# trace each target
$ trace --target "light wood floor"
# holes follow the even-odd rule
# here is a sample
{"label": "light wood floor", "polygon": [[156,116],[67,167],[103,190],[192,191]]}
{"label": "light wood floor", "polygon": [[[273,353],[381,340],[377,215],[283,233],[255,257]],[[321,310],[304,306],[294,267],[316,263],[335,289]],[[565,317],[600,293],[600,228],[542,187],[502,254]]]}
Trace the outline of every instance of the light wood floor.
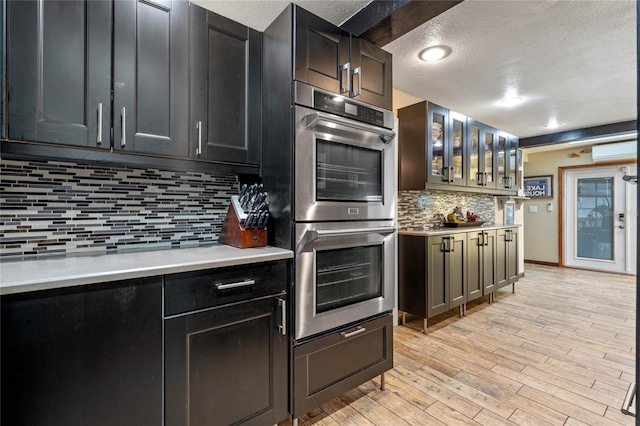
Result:
{"label": "light wood floor", "polygon": [[429,336],[422,335],[422,319],[416,319],[394,330],[394,369],[386,374],[386,391],[379,391],[379,378],[366,383],[300,418],[301,425],[505,425],[633,425],[633,418],[622,414],[620,409],[629,384],[634,381],[635,333],[635,277],[608,274],[527,264],[524,277],[516,286],[516,294],[502,290],[497,293],[496,303],[489,305],[486,297],[467,305],[467,317],[459,318],[455,309],[444,315],[429,320]]}

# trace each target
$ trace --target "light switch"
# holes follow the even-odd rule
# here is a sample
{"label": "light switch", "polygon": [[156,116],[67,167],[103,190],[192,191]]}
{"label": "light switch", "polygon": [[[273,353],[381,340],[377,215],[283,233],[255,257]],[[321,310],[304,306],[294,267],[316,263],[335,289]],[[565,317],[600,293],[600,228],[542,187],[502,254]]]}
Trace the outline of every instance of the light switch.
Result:
{"label": "light switch", "polygon": [[547,206],[547,211],[550,212],[553,210],[553,206],[552,203],[548,203]]}
{"label": "light switch", "polygon": [[528,207],[530,208],[528,209],[529,213],[537,213],[537,206],[532,205]]}

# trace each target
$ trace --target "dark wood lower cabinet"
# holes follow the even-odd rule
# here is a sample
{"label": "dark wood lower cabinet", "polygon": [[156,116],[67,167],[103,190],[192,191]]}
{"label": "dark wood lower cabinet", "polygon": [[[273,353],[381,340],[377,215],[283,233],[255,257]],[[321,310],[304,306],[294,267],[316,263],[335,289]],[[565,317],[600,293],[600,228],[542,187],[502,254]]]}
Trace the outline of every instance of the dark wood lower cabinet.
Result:
{"label": "dark wood lower cabinet", "polygon": [[162,424],[162,292],[161,279],[156,277],[134,280],[2,296],[1,303],[1,384],[1,424],[6,425],[94,425],[133,426]]}
{"label": "dark wood lower cabinet", "polygon": [[293,348],[293,358],[292,418],[296,418],[326,402],[386,371],[393,367],[393,332],[392,315],[390,314],[333,333]]}
{"label": "dark wood lower cabinet", "polygon": [[279,316],[278,297],[268,297],[260,299],[165,320],[165,399],[166,409],[165,426],[229,425],[236,424],[272,425],[287,417],[286,392],[287,340],[278,330]]}
{"label": "dark wood lower cabinet", "polygon": [[481,230],[435,235],[399,235],[398,246],[398,310],[427,319],[478,298],[492,293],[497,289],[516,282],[518,278],[518,227],[497,229]]}
{"label": "dark wood lower cabinet", "polygon": [[496,230],[491,230],[487,231],[482,230],[467,233],[468,243],[468,296],[467,301],[471,301],[495,291],[496,285]]}
{"label": "dark wood lower cabinet", "polygon": [[518,240],[519,236],[518,228],[500,229],[497,232],[497,283],[496,287],[499,289],[515,283],[519,278]]}
{"label": "dark wood lower cabinet", "polygon": [[249,425],[273,425],[287,417],[287,379],[288,349],[287,330],[285,318],[286,310],[287,261],[278,261],[169,275],[165,276],[165,319],[164,323],[165,349],[165,426]]}

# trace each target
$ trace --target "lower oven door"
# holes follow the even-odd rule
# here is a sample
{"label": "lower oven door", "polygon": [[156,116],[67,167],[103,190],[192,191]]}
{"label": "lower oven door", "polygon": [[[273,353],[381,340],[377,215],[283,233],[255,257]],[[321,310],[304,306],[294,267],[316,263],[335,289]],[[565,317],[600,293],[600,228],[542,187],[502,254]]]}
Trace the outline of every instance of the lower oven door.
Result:
{"label": "lower oven door", "polygon": [[297,224],[295,303],[295,339],[300,340],[392,309],[394,305],[395,249],[396,234],[393,221],[374,222],[324,223]]}

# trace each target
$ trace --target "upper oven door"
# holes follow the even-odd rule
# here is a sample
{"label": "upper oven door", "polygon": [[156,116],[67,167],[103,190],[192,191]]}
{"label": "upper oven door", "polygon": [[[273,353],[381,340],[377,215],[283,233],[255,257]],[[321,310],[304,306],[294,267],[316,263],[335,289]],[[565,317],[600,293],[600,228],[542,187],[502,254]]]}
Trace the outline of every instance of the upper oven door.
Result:
{"label": "upper oven door", "polygon": [[328,113],[297,106],[296,111],[295,174],[295,221],[319,221],[395,219],[396,176],[395,169],[395,133],[388,129],[371,125]]}
{"label": "upper oven door", "polygon": [[396,232],[391,221],[357,223],[349,222],[326,224],[296,224],[297,246],[296,252],[295,317],[295,339],[301,339],[376,315],[393,309],[394,304],[395,250]]}

